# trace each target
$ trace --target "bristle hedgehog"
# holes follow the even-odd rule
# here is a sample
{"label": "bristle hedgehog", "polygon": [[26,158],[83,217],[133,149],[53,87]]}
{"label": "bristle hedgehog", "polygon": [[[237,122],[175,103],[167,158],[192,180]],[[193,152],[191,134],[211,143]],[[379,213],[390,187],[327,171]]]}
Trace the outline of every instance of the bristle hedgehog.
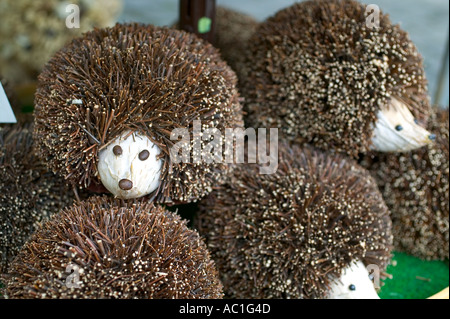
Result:
{"label": "bristle hedgehog", "polygon": [[[111,28],[94,30],[68,44],[51,59],[40,75],[35,103],[35,134],[41,154],[52,170],[74,184],[87,187],[101,183],[117,197],[128,198],[147,195],[159,203],[180,203],[194,201],[205,195],[222,180],[229,166],[224,163],[176,163],[170,159],[170,149],[177,141],[171,140],[171,133],[178,128],[188,128],[192,137],[194,120],[201,120],[202,129],[215,128],[220,130],[242,126],[242,116],[236,84],[236,75],[221,59],[217,50],[208,43],[189,33],[149,25],[131,24],[118,24]],[[191,155],[195,151],[192,139],[187,144]]]}
{"label": "bristle hedgehog", "polygon": [[388,264],[392,245],[391,222],[387,208],[374,181],[367,171],[352,161],[340,156],[333,156],[309,147],[301,148],[297,146],[290,147],[280,145],[278,171],[271,175],[259,174],[258,164],[238,165],[226,183],[216,189],[199,203],[200,210],[195,224],[201,235],[205,236],[207,244],[221,276],[226,296],[233,298],[369,298],[377,296],[365,266],[376,265],[382,274]]}
{"label": "bristle hedgehog", "polygon": [[[36,1],[32,0],[1,0],[0,5],[0,69],[4,76],[14,85],[34,81],[44,65],[49,60],[51,56],[71,39],[95,27],[106,27],[113,24],[121,6],[121,0],[73,0],[69,1],[61,0]],[[67,28],[66,20],[72,12],[73,5],[77,5],[80,11],[79,28]]]}
{"label": "bristle hedgehog", "polygon": [[371,172],[377,182],[381,192],[392,215],[394,242],[396,249],[400,251],[405,251],[411,254],[424,259],[449,259],[449,113],[448,109],[435,111],[430,119],[428,129],[437,135],[436,142],[424,148],[403,154],[391,154],[371,153],[365,156],[361,164]]}
{"label": "bristle hedgehog", "polygon": [[235,70],[242,68],[243,53],[247,48],[250,38],[255,31],[258,25],[258,21],[251,16],[225,7],[218,6],[216,10],[216,18],[215,39],[214,44],[220,51],[222,58]]}
{"label": "bristle hedgehog", "polygon": [[[255,31],[258,25],[258,21],[251,16],[241,12],[222,6],[216,6],[215,18],[214,39],[212,43],[215,47],[219,49],[221,56],[230,66],[235,71],[242,67],[243,57],[242,52],[247,49],[248,41]],[[180,29],[180,23],[178,21],[172,25],[173,28]]]}
{"label": "bristle hedgehog", "polygon": [[75,197],[70,189],[62,179],[47,171],[44,163],[40,161],[33,149],[32,128],[28,125],[5,125],[0,127],[0,273],[6,272],[9,264],[25,242],[39,225],[53,214],[74,201]]}
{"label": "bristle hedgehog", "polygon": [[211,259],[203,241],[196,231],[190,230],[179,216],[151,203],[133,200],[124,201],[105,196],[101,197],[94,196],[60,212],[40,228],[23,248],[12,264],[9,273],[5,276],[6,293],[9,298],[98,298],[205,299],[222,298],[222,287],[214,263]]}
{"label": "bristle hedgehog", "polygon": [[246,100],[247,126],[260,127],[278,127],[285,138],[300,143],[309,143],[323,149],[344,153],[354,157],[371,149],[382,151],[406,151],[420,147],[431,142],[436,137],[424,129],[430,109],[422,58],[406,32],[391,23],[387,15],[380,13],[380,26],[374,29],[366,23],[366,6],[353,0],[318,0],[297,3],[281,11],[261,24],[249,41],[248,50],[244,51],[244,68],[237,70],[241,85],[241,92]]}

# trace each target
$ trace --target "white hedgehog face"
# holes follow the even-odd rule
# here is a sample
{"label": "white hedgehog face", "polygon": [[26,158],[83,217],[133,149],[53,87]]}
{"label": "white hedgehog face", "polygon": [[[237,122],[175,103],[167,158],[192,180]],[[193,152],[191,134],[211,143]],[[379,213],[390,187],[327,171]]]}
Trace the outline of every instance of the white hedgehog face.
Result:
{"label": "white hedgehog face", "polygon": [[372,149],[382,152],[407,152],[424,146],[435,140],[436,136],[418,125],[412,114],[406,105],[392,97],[389,107],[380,110],[377,115],[378,119],[375,126],[372,141]]}
{"label": "white hedgehog face", "polygon": [[146,137],[135,133],[130,134],[129,130],[117,138],[99,153],[98,172],[103,185],[113,194],[117,197],[125,199],[138,198],[149,194],[158,188],[160,181],[160,177],[162,160],[156,158],[160,153],[160,149]]}
{"label": "white hedgehog face", "polygon": [[337,280],[333,282],[327,299],[379,299],[373,284],[369,277],[369,272],[361,261],[359,261],[355,264],[353,264],[344,269],[341,277]]}

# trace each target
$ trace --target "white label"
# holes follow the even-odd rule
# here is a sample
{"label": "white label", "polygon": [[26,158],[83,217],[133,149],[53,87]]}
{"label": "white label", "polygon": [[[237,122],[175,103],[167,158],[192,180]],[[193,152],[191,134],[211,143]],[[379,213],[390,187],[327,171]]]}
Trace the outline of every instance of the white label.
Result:
{"label": "white label", "polygon": [[0,123],[15,123],[17,122],[10,104],[8,99],[3,88],[2,84],[0,82]]}

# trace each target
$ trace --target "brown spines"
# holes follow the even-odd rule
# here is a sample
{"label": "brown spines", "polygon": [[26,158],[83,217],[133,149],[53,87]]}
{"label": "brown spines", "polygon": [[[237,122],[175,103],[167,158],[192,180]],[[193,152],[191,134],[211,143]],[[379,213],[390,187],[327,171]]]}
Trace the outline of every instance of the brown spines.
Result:
{"label": "brown spines", "polygon": [[380,28],[372,30],[366,26],[365,6],[353,0],[340,0],[324,1],[320,0],[297,3],[281,11],[261,24],[249,41],[249,48],[245,53],[245,68],[237,70],[241,85],[241,93],[246,98],[247,126],[260,127],[279,127],[285,138],[300,143],[310,143],[320,148],[344,153],[354,157],[369,150],[377,111],[389,102],[391,96],[405,101],[417,119],[426,122],[430,106],[427,94],[426,81],[421,57],[406,33],[396,25],[392,25],[387,15],[380,13]]}
{"label": "brown spines", "polygon": [[[24,247],[12,265],[5,282],[7,295],[11,298],[185,298],[195,299],[222,297],[222,286],[213,262],[210,258],[205,245],[197,232],[187,228],[186,223],[178,215],[168,212],[164,208],[142,201],[122,201],[104,197],[93,197],[88,200],[63,210],[42,226]],[[69,276],[75,268],[79,276],[75,282]],[[70,285],[78,283],[78,288]]]}
{"label": "brown spines", "polygon": [[0,127],[0,273],[6,272],[9,264],[29,237],[38,227],[44,221],[63,207],[72,203],[74,199],[72,191],[65,185],[64,181],[46,170],[44,163],[38,159],[33,147],[32,130],[31,125],[9,125]]}
{"label": "brown spines", "polygon": [[73,183],[85,187],[98,182],[96,165],[99,151],[108,143],[126,130],[137,131],[149,137],[161,150],[164,161],[161,186],[153,195],[158,202],[187,202],[195,200],[207,194],[212,187],[219,183],[228,167],[222,163],[200,164],[170,163],[169,148],[176,142],[169,139],[174,128],[188,128],[192,138],[192,121],[201,119],[203,128],[216,127],[220,130],[243,125],[236,87],[236,75],[221,59],[216,49],[206,42],[189,33],[147,25],[131,24],[125,25],[117,24],[114,28],[98,29],[87,33],[66,46],[51,59],[40,76],[36,98],[36,137],[42,157],[48,162],[50,168]]}
{"label": "brown spines", "polygon": [[439,110],[432,115],[429,122],[428,129],[436,135],[436,141],[428,146],[412,152],[397,154],[388,154],[372,153],[363,158],[362,165],[369,169],[376,180],[392,215],[394,243],[397,250],[404,251],[424,259],[449,259],[449,110]]}
{"label": "brown spines", "polygon": [[324,298],[331,280],[339,276],[343,268],[349,266],[351,262],[359,259],[367,265],[376,263],[383,272],[389,260],[392,242],[391,223],[388,211],[374,181],[368,172],[351,161],[339,156],[331,156],[310,148],[287,147],[280,147],[279,167],[276,174],[260,175],[258,165],[237,165],[227,183],[221,186],[199,203],[200,209],[196,223],[200,233],[205,236],[207,244],[216,263],[224,286],[225,294],[232,298]]}
{"label": "brown spines", "polygon": [[255,31],[259,23],[252,16],[224,7],[218,6],[216,12],[216,29],[214,45],[219,49],[222,57],[236,72],[243,67],[242,64],[245,50],[246,50],[249,43],[249,40]]}

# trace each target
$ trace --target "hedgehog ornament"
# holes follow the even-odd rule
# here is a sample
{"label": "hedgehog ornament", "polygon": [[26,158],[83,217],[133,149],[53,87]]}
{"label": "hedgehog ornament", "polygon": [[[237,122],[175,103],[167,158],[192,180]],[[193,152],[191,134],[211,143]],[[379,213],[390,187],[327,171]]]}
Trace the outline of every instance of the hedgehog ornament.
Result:
{"label": "hedgehog ornament", "polygon": [[403,251],[424,259],[438,259],[443,260],[449,258],[449,113],[448,109],[435,111],[430,118],[428,129],[437,135],[436,143],[420,149],[402,154],[393,154],[371,153],[364,157],[361,164],[369,170],[374,177],[391,212],[393,226],[394,242],[396,250]]}
{"label": "hedgehog ornament", "polygon": [[220,186],[199,203],[200,210],[195,224],[199,231],[206,239],[208,247],[220,273],[226,296],[233,298],[292,298],[296,299],[325,298],[342,299],[377,298],[377,294],[369,275],[375,275],[367,269],[378,269],[378,274],[382,274],[390,260],[392,245],[391,222],[387,208],[375,183],[369,173],[354,162],[343,157],[324,153],[310,147],[301,148],[297,146],[289,147],[280,145],[278,172],[270,175],[259,174],[258,164],[238,165],[224,185]]}
{"label": "hedgehog ornament", "polygon": [[251,37],[255,31],[258,25],[258,21],[251,16],[229,8],[218,6],[216,12],[216,24],[214,45],[219,49],[224,60],[235,70],[239,70],[242,66],[243,53],[247,48]]}
{"label": "hedgehog ornament", "polygon": [[30,236],[39,226],[43,222],[64,207],[73,203],[75,197],[69,187],[65,184],[64,180],[47,171],[45,165],[37,156],[33,148],[32,129],[31,125],[5,125],[0,127],[0,273],[6,272],[10,263]]}
{"label": "hedgehog ornament", "polygon": [[[217,6],[215,12],[215,20],[214,37],[212,44],[219,49],[221,56],[231,67],[235,71],[242,67],[243,60],[243,56],[242,52],[247,49],[248,41],[255,31],[258,25],[258,21],[251,16],[227,7]],[[177,22],[173,24],[173,28],[180,29],[180,24],[178,20]]]}
{"label": "hedgehog ornament", "polygon": [[386,152],[413,150],[431,143],[435,136],[424,129],[430,109],[422,58],[406,32],[397,25],[393,25],[386,14],[380,13],[378,28],[367,23],[366,6],[353,0],[317,0],[297,3],[261,23],[249,41],[248,49],[244,51],[244,67],[237,69],[241,85],[241,93],[246,98],[247,126],[260,127],[278,127],[285,138],[300,143],[309,143],[325,150],[331,150],[355,157],[370,150]]}
{"label": "hedgehog ornament", "polygon": [[181,31],[149,25],[131,24],[118,24],[112,28],[96,29],[73,41],[56,54],[45,67],[39,78],[35,102],[35,135],[41,155],[54,172],[62,176],[72,184],[91,189],[105,188],[118,198],[135,198],[145,196],[159,203],[184,203],[194,201],[202,197],[223,180],[230,167],[227,163],[185,162],[179,163],[171,160],[171,148],[177,141],[171,137],[175,129],[186,128],[190,134],[185,145],[192,159],[197,151],[194,146],[199,144],[202,150],[206,142],[202,137],[197,143],[194,137],[193,121],[200,121],[202,131],[211,128],[221,130],[243,126],[242,115],[236,84],[236,75],[220,57],[217,49],[194,35]]}
{"label": "hedgehog ornament", "polygon": [[218,273],[203,241],[196,231],[190,230],[179,216],[151,203],[134,200],[124,201],[105,196],[101,197],[94,196],[63,210],[42,226],[24,247],[11,265],[9,273],[5,276],[6,294],[9,298],[98,298],[185,299],[213,299],[222,298],[222,285],[218,278]]}
{"label": "hedgehog ornament", "polygon": [[[56,51],[63,47],[70,40],[95,27],[106,27],[113,24],[122,6],[122,0],[49,0],[45,1],[23,0],[1,0],[0,5],[0,70],[7,79],[14,85],[19,85],[34,81],[44,65]],[[65,22],[79,22],[79,26],[72,27]],[[74,17],[79,12],[78,18]]]}

